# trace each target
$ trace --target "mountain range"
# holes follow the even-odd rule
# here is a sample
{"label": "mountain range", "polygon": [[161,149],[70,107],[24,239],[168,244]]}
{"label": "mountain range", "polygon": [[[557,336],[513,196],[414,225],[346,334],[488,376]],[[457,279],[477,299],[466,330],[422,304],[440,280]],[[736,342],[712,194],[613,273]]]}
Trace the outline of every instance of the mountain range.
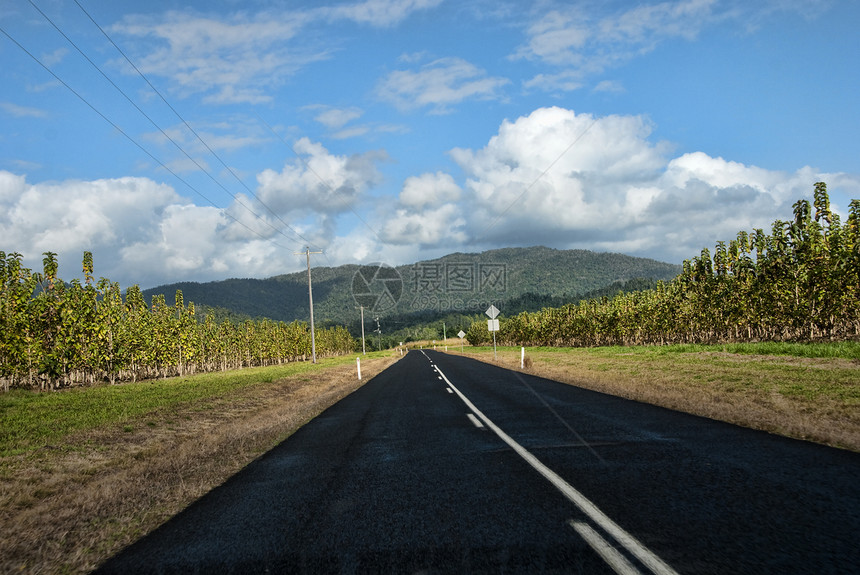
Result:
{"label": "mountain range", "polygon": [[[669,280],[680,273],[680,266],[654,260],[613,253],[602,253],[583,250],[561,250],[539,246],[526,248],[506,248],[474,253],[453,253],[440,258],[398,266],[382,264],[323,267],[311,266],[315,324],[358,326],[359,309],[363,306],[366,318],[386,318],[399,324],[424,323],[452,314],[471,316],[482,314],[492,303],[505,315],[542,307],[556,306],[581,299],[585,294],[625,289],[645,289],[658,280]],[[159,286],[143,291],[148,300],[155,294],[164,294],[167,302],[172,303],[177,290],[181,290],[185,301],[205,310],[211,309],[235,318],[268,318],[282,321],[309,320],[307,272],[303,271],[261,279],[229,279],[204,283],[183,282]]]}

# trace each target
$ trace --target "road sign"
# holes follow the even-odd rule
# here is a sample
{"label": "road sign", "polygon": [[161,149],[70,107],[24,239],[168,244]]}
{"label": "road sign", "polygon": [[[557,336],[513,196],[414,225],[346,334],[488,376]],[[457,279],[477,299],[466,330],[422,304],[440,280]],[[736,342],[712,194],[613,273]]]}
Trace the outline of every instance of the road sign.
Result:
{"label": "road sign", "polygon": [[499,315],[500,311],[493,305],[492,305],[485,311],[486,315],[490,317],[492,319],[494,319]]}
{"label": "road sign", "polygon": [[465,337],[466,333],[461,330],[460,330],[458,334],[457,334],[460,339],[461,337],[461,339]]}
{"label": "road sign", "polygon": [[487,320],[488,324],[488,331],[492,332],[496,332],[499,331],[499,320],[497,319],[489,319],[491,320]]}

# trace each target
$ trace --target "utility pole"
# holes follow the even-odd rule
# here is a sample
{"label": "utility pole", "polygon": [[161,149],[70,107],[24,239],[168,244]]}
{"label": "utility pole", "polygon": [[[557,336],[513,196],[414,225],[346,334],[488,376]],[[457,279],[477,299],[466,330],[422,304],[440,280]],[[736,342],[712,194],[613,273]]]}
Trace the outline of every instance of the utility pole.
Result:
{"label": "utility pole", "polygon": [[303,253],[306,255],[307,261],[308,284],[309,294],[310,320],[310,325],[312,349],[312,362],[316,364],[315,338],[313,308],[312,287],[310,261],[310,254],[319,254],[324,253],[321,251],[311,252],[308,245],[305,252],[295,252],[294,255],[300,255]]}
{"label": "utility pole", "polygon": [[366,355],[365,340],[365,330],[364,321],[363,306],[360,306],[361,314],[361,324],[362,346],[362,351],[363,355]]}

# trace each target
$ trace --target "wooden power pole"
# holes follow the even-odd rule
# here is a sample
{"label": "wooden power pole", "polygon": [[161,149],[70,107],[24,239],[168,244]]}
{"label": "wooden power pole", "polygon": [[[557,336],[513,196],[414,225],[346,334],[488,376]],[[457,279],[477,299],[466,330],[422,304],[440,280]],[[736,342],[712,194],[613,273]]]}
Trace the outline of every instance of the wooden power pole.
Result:
{"label": "wooden power pole", "polygon": [[310,322],[311,339],[312,349],[312,362],[316,364],[315,337],[313,307],[312,286],[310,261],[310,254],[321,254],[322,251],[311,252],[309,246],[307,246],[305,252],[294,252],[294,255],[298,255],[305,254],[307,259],[308,288],[309,292]]}

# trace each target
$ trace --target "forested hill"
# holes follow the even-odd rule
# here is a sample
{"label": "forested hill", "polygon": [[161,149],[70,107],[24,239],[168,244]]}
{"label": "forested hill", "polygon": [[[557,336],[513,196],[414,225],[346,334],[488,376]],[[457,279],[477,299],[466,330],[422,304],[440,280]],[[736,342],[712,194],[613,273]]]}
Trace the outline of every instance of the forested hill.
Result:
{"label": "forested hill", "polygon": [[[669,280],[681,272],[680,266],[648,259],[612,253],[599,253],[583,250],[560,250],[544,247],[498,249],[479,253],[454,253],[441,258],[398,267],[345,265],[337,267],[312,267],[315,320],[317,324],[350,324],[357,318],[359,304],[364,305],[367,313],[380,317],[409,316],[423,317],[454,312],[467,314],[482,313],[491,302],[507,313],[516,313],[531,301],[543,299],[555,303],[636,278]],[[182,290],[186,302],[191,301],[200,306],[225,309],[241,316],[261,317],[287,321],[308,319],[307,275],[305,271],[262,279],[231,279],[207,283],[185,282],[161,286],[144,291],[148,301],[154,294],[164,294],[168,303],[172,303],[176,290]]]}

